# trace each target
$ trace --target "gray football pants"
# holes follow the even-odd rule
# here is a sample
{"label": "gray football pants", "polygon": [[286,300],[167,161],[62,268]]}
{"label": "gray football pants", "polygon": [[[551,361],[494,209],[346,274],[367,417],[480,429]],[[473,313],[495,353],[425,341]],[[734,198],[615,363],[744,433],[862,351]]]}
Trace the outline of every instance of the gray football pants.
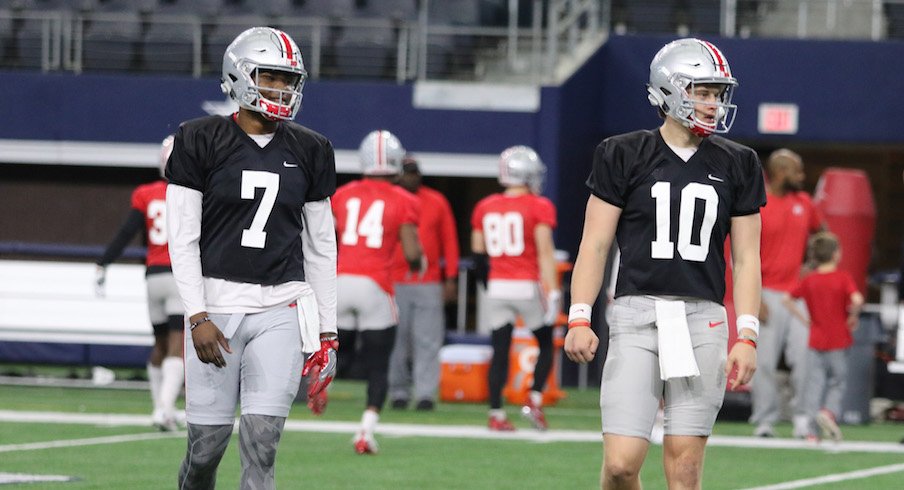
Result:
{"label": "gray football pants", "polygon": [[839,420],[841,420],[842,401],[846,389],[849,351],[848,349],[841,349],[825,351],[818,351],[814,349],[807,349],[807,383],[804,392],[804,404],[811,421],[820,408],[826,408]]}
{"label": "gray football pants", "polygon": [[445,326],[442,293],[442,289],[439,283],[411,285],[395,284],[395,298],[399,312],[399,320],[394,347],[390,360],[388,379],[389,383],[389,394],[391,399],[410,399],[413,394],[415,400],[436,400],[439,382],[440,368],[439,352],[444,342]]}
{"label": "gray football pants", "polygon": [[[794,415],[806,415],[806,410],[802,399],[806,378],[806,363],[809,329],[790,313],[782,304],[783,291],[762,288],[762,300],[768,308],[768,321],[761,324],[758,340],[757,357],[757,369],[752,382],[752,406],[751,423],[773,425],[780,420],[780,394],[776,376],[778,365],[783,351],[787,365],[791,368],[791,383],[794,394],[790,404]],[[800,300],[797,307],[806,314],[806,305]]]}

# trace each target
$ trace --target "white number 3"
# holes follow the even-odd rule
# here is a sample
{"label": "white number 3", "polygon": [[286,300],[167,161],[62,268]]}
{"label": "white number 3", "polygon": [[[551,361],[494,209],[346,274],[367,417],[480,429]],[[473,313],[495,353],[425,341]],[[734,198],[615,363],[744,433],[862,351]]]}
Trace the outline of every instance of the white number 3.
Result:
{"label": "white number 3", "polygon": [[[682,189],[680,201],[677,250],[683,260],[702,262],[706,260],[708,254],[711,237],[717,214],[719,198],[717,193],[711,185],[696,183],[690,183]],[[675,244],[669,240],[671,229],[670,217],[671,187],[670,182],[656,182],[651,189],[651,194],[655,202],[655,211],[656,225],[655,238],[651,245],[651,256],[655,259],[670,259],[674,258]],[[702,200],[705,206],[700,231],[700,244],[691,243],[693,224],[698,199]]]}

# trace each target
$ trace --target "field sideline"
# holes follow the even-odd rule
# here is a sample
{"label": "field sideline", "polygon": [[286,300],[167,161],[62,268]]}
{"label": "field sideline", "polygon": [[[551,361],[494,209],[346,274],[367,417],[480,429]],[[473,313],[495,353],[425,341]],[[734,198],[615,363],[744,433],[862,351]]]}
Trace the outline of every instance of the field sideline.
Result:
{"label": "field sideline", "polygon": [[[377,434],[382,453],[375,456],[355,456],[350,443],[363,402],[363,384],[340,380],[331,391],[331,403],[324,418],[314,418],[303,405],[294,406],[280,449],[277,479],[280,488],[303,488],[313,484],[321,488],[597,488],[601,448],[596,400],[598,391],[569,391],[569,397],[547,411],[552,429],[542,434],[532,430],[522,421],[515,422],[520,430],[509,434],[491,433],[484,428],[485,408],[481,405],[440,403],[434,413],[386,410]],[[149,428],[147,393],[142,390],[117,390],[47,387],[1,386],[0,391],[0,484],[5,489],[145,489],[172,488],[184,450],[184,433],[163,434]],[[904,473],[904,447],[896,442],[904,432],[904,426],[891,424],[845,427],[846,442],[816,446],[787,438],[763,439],[748,437],[750,426],[742,423],[718,422],[707,453],[704,488],[727,489],[859,488],[898,489]],[[222,462],[217,488],[238,488],[238,454],[233,442]],[[653,446],[642,473],[645,488],[665,488],[661,472],[661,447]],[[42,474],[48,481],[16,484],[16,478],[32,478]],[[779,426],[779,435],[790,433],[790,427]],[[508,407],[511,416],[516,416],[516,407]]]}

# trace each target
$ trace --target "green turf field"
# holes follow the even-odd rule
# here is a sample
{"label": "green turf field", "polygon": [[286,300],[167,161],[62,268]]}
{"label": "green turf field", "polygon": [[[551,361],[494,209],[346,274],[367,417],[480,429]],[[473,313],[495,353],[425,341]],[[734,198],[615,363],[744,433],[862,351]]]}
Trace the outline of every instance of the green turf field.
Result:
{"label": "green turf field", "polygon": [[[552,428],[548,435],[577,434],[581,442],[543,442],[525,422],[516,419],[520,440],[495,439],[481,431],[487,412],[482,405],[441,403],[434,413],[386,410],[381,421],[388,428],[460,427],[469,437],[409,436],[377,433],[382,452],[375,456],[358,456],[352,451],[350,422],[357,422],[363,407],[364,387],[360,382],[338,381],[331,390],[331,403],[323,417],[313,417],[302,404],[294,408],[280,447],[276,479],[280,488],[473,489],[597,489],[601,452],[596,391],[569,391],[569,397],[546,411]],[[0,386],[0,475],[13,473],[72,476],[75,481],[0,485],[5,489],[156,489],[176,487],[176,476],[185,448],[184,434],[161,434],[142,424],[149,411],[148,394],[140,390]],[[745,423],[719,423],[707,452],[704,489],[752,488],[841,474],[839,483],[812,482],[783,488],[876,489],[900,489],[904,480],[904,452],[897,442],[904,433],[904,425],[845,426],[845,440],[883,443],[828,450],[824,447],[809,447],[786,440],[789,447],[756,448],[736,446],[762,442],[752,438],[732,438],[726,436],[748,436],[752,428]],[[666,488],[661,469],[661,448],[652,446],[641,477],[647,489]],[[231,445],[220,467],[218,488],[238,488],[238,462],[236,444]],[[132,417],[116,419],[125,425],[108,425],[90,421],[58,423],[65,415],[121,414]],[[39,422],[13,421],[37,414],[48,418]],[[877,473],[865,478],[850,478],[856,470]],[[790,436],[790,426],[779,426],[779,436]],[[516,407],[509,407],[511,417],[516,417]],[[305,427],[318,427],[317,432],[306,431]],[[331,421],[339,424],[312,423]]]}

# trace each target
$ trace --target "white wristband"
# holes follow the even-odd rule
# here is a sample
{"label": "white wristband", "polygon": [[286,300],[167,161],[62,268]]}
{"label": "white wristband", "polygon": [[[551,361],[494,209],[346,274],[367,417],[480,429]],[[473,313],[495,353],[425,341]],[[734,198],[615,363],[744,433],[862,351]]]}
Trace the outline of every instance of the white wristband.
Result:
{"label": "white wristband", "polygon": [[590,305],[582,303],[579,303],[570,305],[568,321],[570,322],[576,319],[582,319],[591,320],[591,312],[592,310]]}
{"label": "white wristband", "polygon": [[758,337],[759,333],[759,321],[757,317],[753,315],[749,314],[743,314],[738,316],[736,320],[737,333],[740,335],[741,331],[746,328],[752,330]]}

